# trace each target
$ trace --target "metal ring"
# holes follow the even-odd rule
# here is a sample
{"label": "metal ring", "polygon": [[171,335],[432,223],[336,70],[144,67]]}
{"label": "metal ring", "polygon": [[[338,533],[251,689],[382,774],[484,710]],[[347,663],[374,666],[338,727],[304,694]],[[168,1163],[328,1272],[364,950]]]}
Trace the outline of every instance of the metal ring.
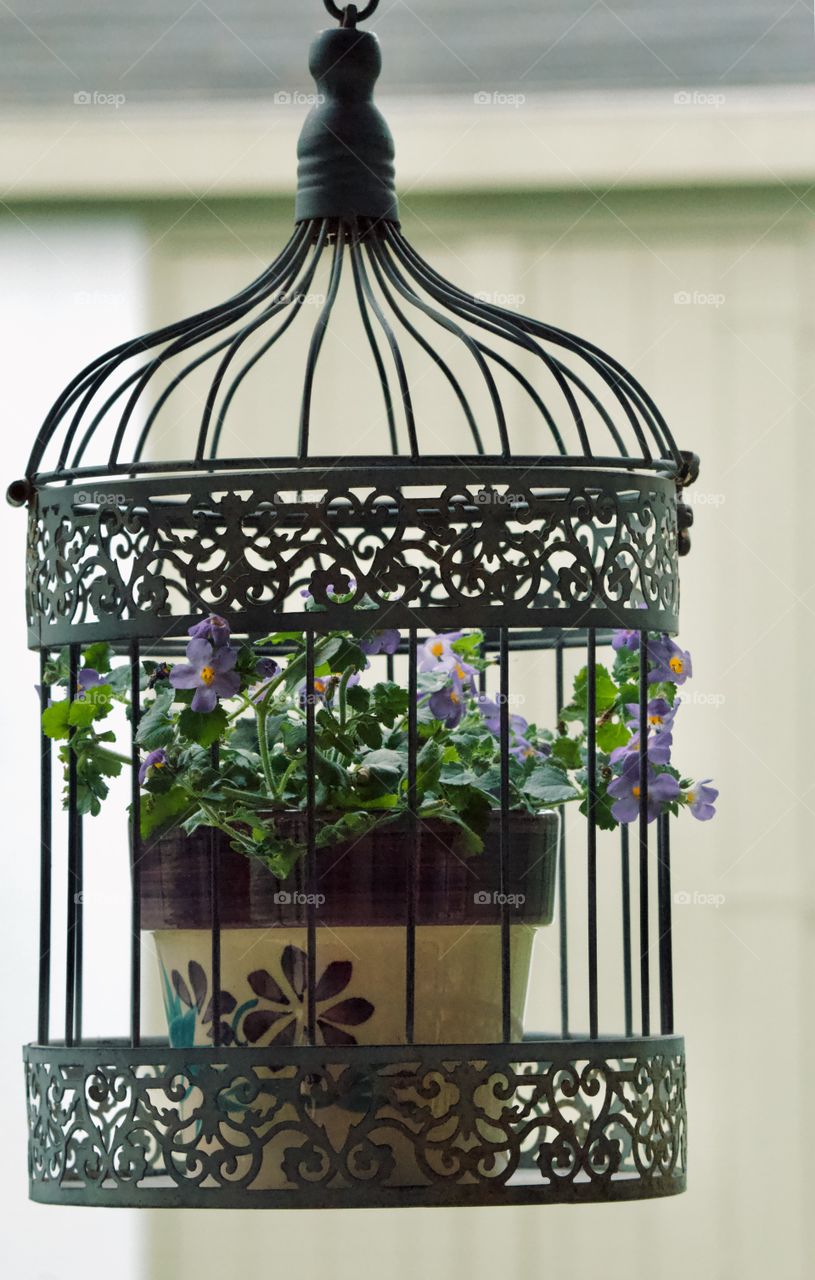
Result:
{"label": "metal ring", "polygon": [[[369,0],[362,10],[356,14],[356,22],[360,22],[365,20],[372,15],[378,6],[380,0]],[[325,7],[331,16],[342,23],[345,16],[345,10],[331,0],[324,0]]]}

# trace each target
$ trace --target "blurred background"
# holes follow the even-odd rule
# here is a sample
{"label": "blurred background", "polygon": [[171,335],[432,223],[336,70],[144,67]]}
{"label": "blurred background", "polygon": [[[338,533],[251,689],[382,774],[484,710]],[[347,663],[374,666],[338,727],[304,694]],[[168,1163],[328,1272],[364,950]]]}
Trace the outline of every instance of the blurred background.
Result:
{"label": "blurred background", "polygon": [[[379,99],[395,134],[403,226],[425,256],[462,287],[579,332],[626,363],[657,400],[681,445],[701,453],[692,553],[683,565],[682,639],[695,658],[678,744],[721,788],[720,816],[710,825],[680,824],[674,863],[677,1026],[688,1038],[691,1188],[677,1201],[578,1208],[247,1213],[97,1211],[31,1206],[26,1199],[21,1043],[34,1037],[36,965],[36,717],[23,620],[24,515],[3,508],[3,819],[7,876],[0,904],[3,977],[2,1095],[7,1101],[2,1179],[5,1272],[15,1280],[192,1280],[264,1268],[295,1268],[300,1277],[487,1277],[535,1272],[570,1277],[742,1280],[809,1278],[815,1249],[811,1066],[815,1052],[812,986],[815,934],[811,774],[813,570],[809,530],[815,397],[815,125],[813,13],[809,1],[639,0],[383,0],[372,26],[384,44]],[[326,22],[322,4],[245,0],[81,0],[0,0],[0,276],[6,481],[22,474],[33,434],[52,399],[83,363],[117,341],[221,299],[260,272],[288,236],[292,215],[295,140],[313,88],[306,71],[308,40]],[[122,1027],[127,996],[114,982],[127,942],[100,923],[89,941],[95,1033]],[[111,811],[93,830],[98,896],[125,897],[125,833]],[[272,409],[256,422],[259,443],[276,433]],[[342,351],[324,356],[341,378]]]}

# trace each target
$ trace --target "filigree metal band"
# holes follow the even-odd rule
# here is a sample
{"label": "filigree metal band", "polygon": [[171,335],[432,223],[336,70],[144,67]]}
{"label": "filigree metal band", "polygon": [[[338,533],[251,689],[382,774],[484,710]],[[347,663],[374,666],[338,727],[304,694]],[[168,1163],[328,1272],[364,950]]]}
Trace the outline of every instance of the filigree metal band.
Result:
{"label": "filigree metal band", "polygon": [[40,489],[31,507],[28,556],[28,617],[32,645],[101,639],[151,639],[180,634],[203,610],[229,615],[234,630],[256,633],[305,624],[365,631],[380,625],[446,627],[503,625],[524,627],[639,626],[675,631],[678,606],[676,492],[672,481],[651,475],[473,465],[451,471],[422,467],[421,482],[404,466],[335,475],[313,470],[111,482],[108,489],[52,486]]}
{"label": "filigree metal band", "polygon": [[647,1039],[533,1042],[514,1045],[379,1048],[171,1049],[154,1045],[137,1049],[100,1045],[77,1048],[28,1046],[25,1053],[28,1088],[31,1195],[35,1200],[134,1206],[290,1207],[511,1202],[577,1202],[668,1195],[684,1191],[686,1163],[685,1067],[681,1037]]}

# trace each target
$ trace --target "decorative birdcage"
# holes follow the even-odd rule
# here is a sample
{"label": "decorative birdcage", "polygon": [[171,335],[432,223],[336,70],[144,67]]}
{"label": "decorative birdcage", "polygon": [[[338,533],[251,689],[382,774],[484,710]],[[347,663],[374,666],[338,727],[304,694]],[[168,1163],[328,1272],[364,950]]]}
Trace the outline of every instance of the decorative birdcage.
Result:
{"label": "decorative birdcage", "polygon": [[[690,513],[680,499],[697,470],[638,381],[609,355],[575,335],[466,294],[426,262],[399,230],[391,136],[371,97],[381,62],[377,38],[357,26],[377,5],[363,8],[326,6],[342,25],[317,36],[309,61],[319,92],[301,133],[294,234],[268,269],[228,301],[117,347],[92,362],[63,391],[40,429],[25,478],[9,487],[9,500],[29,508],[27,609],[30,646],[41,654],[41,709],[54,705],[54,671],[66,664],[67,884],[53,882],[51,845],[57,822],[52,739],[43,735],[38,1039],[26,1048],[32,1198],[53,1203],[180,1207],[291,1207],[589,1202],[676,1194],[685,1188],[684,1044],[673,1028],[669,811],[651,812],[648,695],[652,638],[677,632],[679,556],[688,550]],[[152,705],[157,670],[210,614],[228,619],[233,642],[255,640],[274,670],[296,655],[302,665],[304,804],[283,816],[306,853],[286,878],[237,851],[207,824],[143,836],[145,716]],[[88,646],[103,644],[129,666],[129,813],[130,915],[130,973],[108,975],[130,1001],[130,1036],[98,1040],[83,1033],[83,832],[81,759],[74,750]],[[393,642],[366,648],[389,686],[406,691],[400,816],[328,849],[322,844],[320,736],[326,704],[312,695],[326,660],[326,636],[383,635]],[[424,804],[422,660],[429,644],[474,631],[483,635],[476,697],[493,708],[496,751],[484,854],[466,857]],[[511,774],[517,754],[511,662],[531,660],[561,730],[571,672],[582,668],[582,813],[514,811]],[[601,820],[610,775],[597,656],[626,628],[639,675],[632,791],[638,812],[611,834]],[[337,325],[351,359],[366,366],[364,449],[333,434],[330,385],[321,387],[321,352]],[[141,1034],[145,930],[159,938],[169,1035],[156,1039]],[[546,970],[552,1017],[544,1031],[523,1022],[529,965]],[[274,381],[299,387],[299,406],[282,412]],[[51,992],[51,955],[65,954],[65,992]],[[52,928],[52,899],[66,898],[65,934]],[[421,398],[447,405],[442,433]],[[207,747],[217,775],[220,743]]]}

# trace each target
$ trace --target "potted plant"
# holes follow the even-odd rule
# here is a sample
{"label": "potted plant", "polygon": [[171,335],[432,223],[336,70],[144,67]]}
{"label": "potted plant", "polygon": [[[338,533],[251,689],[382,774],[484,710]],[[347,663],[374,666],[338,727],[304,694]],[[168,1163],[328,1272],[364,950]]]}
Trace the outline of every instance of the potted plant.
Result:
{"label": "potted plant", "polygon": [[[553,730],[509,715],[509,878],[500,880],[500,707],[479,689],[478,676],[489,665],[479,631],[432,635],[420,645],[418,667],[415,860],[409,805],[407,688],[374,675],[377,658],[397,652],[399,632],[329,632],[315,640],[313,689],[306,688],[306,656],[301,632],[277,633],[254,643],[234,640],[227,620],[211,614],[190,629],[184,663],[143,662],[142,707],[137,739],[144,752],[140,775],[142,924],[155,932],[171,1044],[207,1044],[213,1037],[209,879],[211,850],[219,861],[221,944],[220,1041],[225,1044],[297,1044],[306,1036],[306,919],[310,905],[319,924],[315,999],[317,1038],[328,1045],[402,1043],[405,1036],[405,929],[409,876],[415,874],[415,1039],[427,1043],[481,1042],[501,1039],[500,919],[504,903],[510,916],[512,1034],[520,1037],[534,931],[552,921],[558,838],[558,809],[571,802],[586,810],[587,670],[583,668]],[[43,714],[44,732],[62,741],[62,759],[75,755],[79,812],[98,813],[108,782],[127,762],[106,719],[117,703],[129,704],[130,668],[114,662],[106,644],[85,649],[74,699],[53,702]],[[637,742],[639,632],[615,632],[613,666],[596,665],[597,822],[604,828],[637,818],[639,773]],[[686,806],[700,820],[712,816],[715,789],[683,779],[671,762],[672,729],[691,658],[667,637],[655,636],[649,646],[649,818]],[[306,811],[310,784],[315,792],[317,886],[305,881]],[[67,654],[61,654],[46,674],[53,685],[68,683]],[[305,747],[308,700],[314,706],[313,780]]]}

